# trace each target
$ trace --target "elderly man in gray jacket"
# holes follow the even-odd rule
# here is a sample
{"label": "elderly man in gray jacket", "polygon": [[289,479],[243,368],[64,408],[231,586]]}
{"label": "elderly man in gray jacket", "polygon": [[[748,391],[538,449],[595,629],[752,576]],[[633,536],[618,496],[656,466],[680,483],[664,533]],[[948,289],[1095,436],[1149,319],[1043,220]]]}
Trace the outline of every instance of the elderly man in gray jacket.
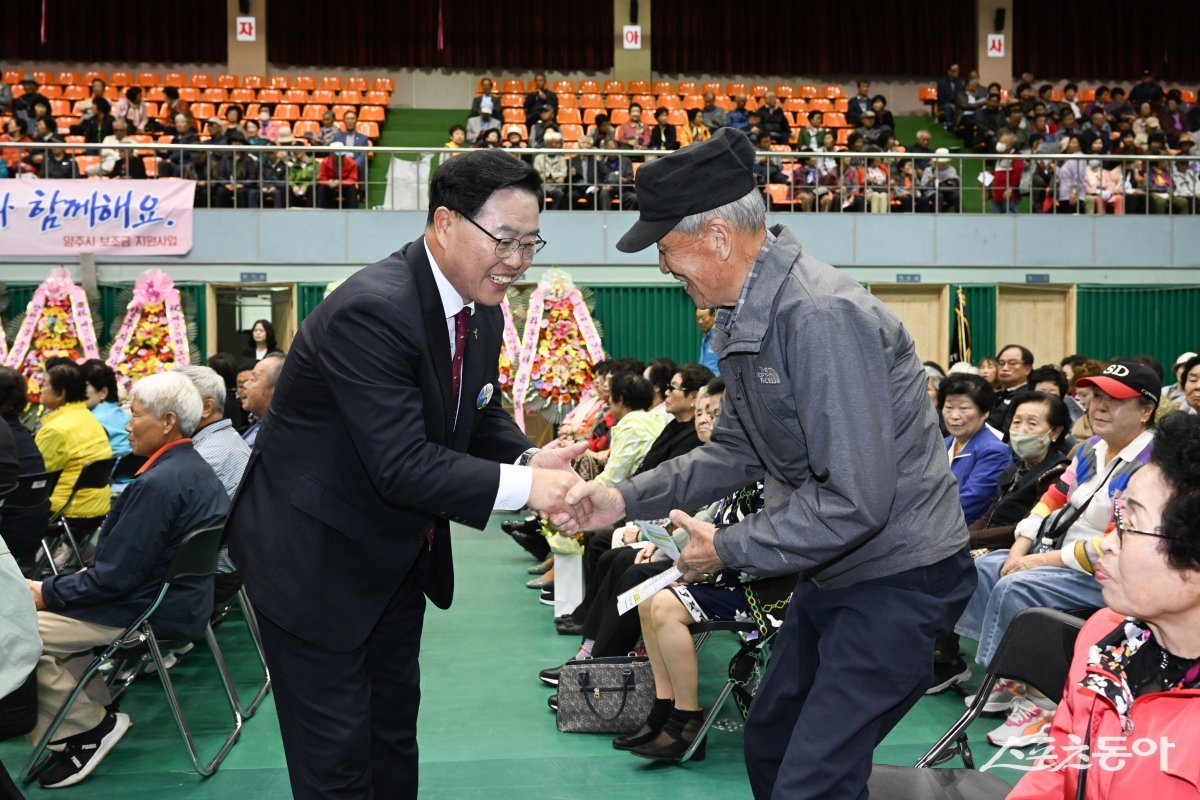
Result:
{"label": "elderly man in gray jacket", "polygon": [[[975,586],[965,524],[914,342],[895,315],[851,278],[804,253],[798,240],[783,226],[766,229],[763,202],[752,177],[754,149],[742,133],[723,128],[708,141],[646,165],[636,176],[642,214],[617,247],[631,253],[657,242],[659,269],[681,280],[698,307],[718,307],[715,346],[727,387],[725,404],[710,443],[610,489],[595,483],[579,484],[567,496],[570,511],[553,518],[568,529],[592,529],[621,518],[670,517],[690,535],[677,565],[687,581],[729,567],[762,576],[802,574],[745,727],[745,752],[755,798],[863,798],[871,766],[872,750],[931,685],[933,640],[950,631]],[[692,509],[760,479],[765,485],[765,508],[721,530],[678,510]],[[694,739],[701,722],[691,719],[673,729],[677,739]]]}

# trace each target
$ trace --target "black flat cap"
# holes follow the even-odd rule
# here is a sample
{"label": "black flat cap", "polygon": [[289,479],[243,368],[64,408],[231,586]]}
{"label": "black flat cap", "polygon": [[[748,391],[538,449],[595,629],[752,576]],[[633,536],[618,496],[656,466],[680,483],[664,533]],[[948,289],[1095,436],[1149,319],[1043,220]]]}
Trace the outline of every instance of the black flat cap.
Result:
{"label": "black flat cap", "polygon": [[643,165],[637,172],[635,185],[640,214],[639,219],[616,245],[618,250],[631,253],[640,251],[655,243],[672,230],[684,217],[714,209],[739,199],[757,187],[753,171],[756,150],[745,135],[734,129],[722,127],[706,142],[695,144]]}

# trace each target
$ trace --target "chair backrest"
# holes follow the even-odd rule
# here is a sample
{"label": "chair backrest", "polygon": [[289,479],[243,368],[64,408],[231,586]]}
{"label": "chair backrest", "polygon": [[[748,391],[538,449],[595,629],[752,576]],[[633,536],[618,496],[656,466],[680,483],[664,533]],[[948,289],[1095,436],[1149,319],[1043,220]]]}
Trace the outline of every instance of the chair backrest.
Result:
{"label": "chair backrest", "polygon": [[117,462],[116,457],[89,462],[83,466],[74,487],[75,491],[106,488],[109,484],[110,477]]}
{"label": "chair backrest", "polygon": [[112,470],[110,478],[113,481],[133,478],[141,467],[148,461],[148,457],[137,455],[131,452],[121,457],[116,463]]}
{"label": "chair backrest", "polygon": [[1030,684],[1055,702],[1061,700],[1074,650],[1076,639],[1084,621],[1080,618],[1058,610],[1038,607],[1024,610],[1015,616],[1009,625],[988,668],[989,673],[1008,679]]}
{"label": "chair backrest", "polygon": [[179,544],[174,555],[166,577],[167,582],[187,577],[201,577],[210,575],[216,571],[220,546],[223,533],[223,525],[197,530],[186,534]]}
{"label": "chair backrest", "polygon": [[52,493],[62,472],[61,470],[27,474],[18,476],[18,482],[15,490],[6,497],[6,504],[10,507],[33,507],[47,501]]}

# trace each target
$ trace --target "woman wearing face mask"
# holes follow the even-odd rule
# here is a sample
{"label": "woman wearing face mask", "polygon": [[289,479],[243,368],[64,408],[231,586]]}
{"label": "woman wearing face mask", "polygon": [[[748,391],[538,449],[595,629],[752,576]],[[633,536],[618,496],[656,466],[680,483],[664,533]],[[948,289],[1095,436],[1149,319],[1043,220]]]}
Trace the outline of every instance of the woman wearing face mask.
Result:
{"label": "woman wearing face mask", "polygon": [[[1092,616],[1080,632],[1062,700],[1050,727],[1051,746],[1043,753],[1037,769],[1028,772],[1008,796],[1010,800],[1142,798],[1195,798],[1200,770],[1196,734],[1200,727],[1200,524],[1200,419],[1178,413],[1166,417],[1150,463],[1133,475],[1115,506],[1114,523],[1102,540],[1095,573],[1106,607]],[[1091,769],[1080,771],[1080,742],[1089,747]]]}
{"label": "woman wearing face mask", "polygon": [[981,555],[984,551],[1012,547],[1016,524],[1027,517],[1040,497],[1064,472],[1070,460],[1066,443],[1069,418],[1066,406],[1060,398],[1044,392],[1033,392],[1015,401],[1009,433],[1010,446],[1016,459],[999,478],[1000,494],[986,513],[970,527],[970,547]]}
{"label": "woman wearing face mask", "polygon": [[[1024,608],[1042,606],[1067,610],[1103,606],[1099,587],[1092,575],[1097,555],[1093,540],[1104,533],[1112,517],[1113,497],[1126,487],[1132,474],[1149,460],[1154,438],[1154,415],[1161,393],[1161,381],[1152,369],[1133,361],[1113,361],[1101,375],[1080,379],[1076,385],[1094,390],[1087,413],[1096,435],[1080,447],[1061,479],[1043,495],[1028,517],[1017,524],[1012,549],[994,551],[976,560],[978,585],[954,632],[978,640],[977,662],[986,668],[1012,618]],[[1032,689],[1026,692],[1011,682],[1001,680],[988,698],[984,712],[1009,712],[1006,721],[987,736],[998,747],[1015,738],[1020,747],[1046,742],[1053,703]]]}
{"label": "woman wearing face mask", "polygon": [[1124,176],[1119,176],[1120,170],[1119,162],[1115,168],[1116,174],[1104,168],[1101,157],[1104,153],[1104,140],[1096,136],[1090,143],[1090,154],[1084,174],[1084,182],[1086,189],[1085,209],[1087,213],[1101,215],[1108,213],[1120,215],[1124,214],[1124,198],[1120,191]]}

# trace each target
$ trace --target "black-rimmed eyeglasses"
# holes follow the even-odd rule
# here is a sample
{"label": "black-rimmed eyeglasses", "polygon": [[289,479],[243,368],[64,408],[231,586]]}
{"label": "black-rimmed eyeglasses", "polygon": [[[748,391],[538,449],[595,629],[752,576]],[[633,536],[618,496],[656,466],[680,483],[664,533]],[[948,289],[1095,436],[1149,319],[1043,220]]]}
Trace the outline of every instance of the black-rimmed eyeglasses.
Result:
{"label": "black-rimmed eyeglasses", "polygon": [[1167,534],[1163,533],[1161,529],[1151,530],[1138,529],[1131,526],[1128,518],[1127,501],[1125,497],[1118,495],[1114,500],[1113,505],[1115,529],[1119,540],[1123,540],[1123,536],[1128,533],[1132,533],[1170,540],[1175,538]]}
{"label": "black-rimmed eyeglasses", "polygon": [[495,242],[495,255],[499,258],[506,258],[519,250],[523,260],[528,261],[532,260],[534,255],[542,249],[548,243],[539,236],[532,242],[522,242],[516,238],[506,237],[502,238],[494,235],[480,225],[468,215],[455,210],[457,214],[472,224]]}

